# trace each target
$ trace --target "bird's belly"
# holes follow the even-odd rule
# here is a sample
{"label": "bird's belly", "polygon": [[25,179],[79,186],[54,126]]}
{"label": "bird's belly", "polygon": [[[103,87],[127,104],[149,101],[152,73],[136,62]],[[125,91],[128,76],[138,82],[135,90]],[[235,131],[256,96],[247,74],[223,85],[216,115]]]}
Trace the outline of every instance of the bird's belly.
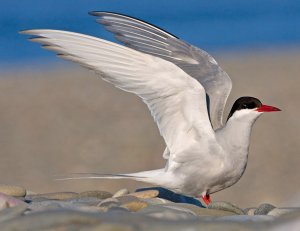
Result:
{"label": "bird's belly", "polygon": [[246,167],[247,160],[239,160],[239,163],[225,162],[222,160],[216,160],[212,163],[207,164],[203,165],[204,164],[200,160],[198,164],[195,160],[192,164],[193,168],[191,168],[191,164],[189,163],[180,166],[176,171],[176,177],[178,184],[173,190],[179,193],[196,197],[200,197],[203,193],[207,192],[209,194],[216,192],[231,186],[237,182],[241,177]]}

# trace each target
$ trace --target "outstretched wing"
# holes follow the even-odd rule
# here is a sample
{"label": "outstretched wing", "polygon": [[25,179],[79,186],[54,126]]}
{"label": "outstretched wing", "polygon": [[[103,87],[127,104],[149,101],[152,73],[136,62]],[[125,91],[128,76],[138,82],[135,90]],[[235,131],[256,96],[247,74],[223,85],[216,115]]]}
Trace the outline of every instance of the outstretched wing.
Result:
{"label": "outstretched wing", "polygon": [[172,159],[181,158],[185,153],[183,151],[200,139],[204,143],[215,136],[209,120],[205,97],[205,92],[201,84],[171,62],[132,49],[121,45],[97,38],[77,33],[55,30],[28,30],[20,33],[35,35],[30,40],[36,42],[42,43],[44,48],[57,52],[60,57],[78,63],[99,73],[103,79],[123,90],[137,94],[148,106],[170,151]]}
{"label": "outstretched wing", "polygon": [[115,34],[116,39],[122,42],[127,46],[140,51],[160,57],[174,63],[191,76],[198,80],[205,89],[208,96],[208,101],[211,121],[215,130],[223,125],[222,118],[226,102],[231,90],[232,85],[231,80],[227,74],[220,67],[214,59],[209,54],[202,50],[185,42],[161,29],[143,21],[124,15],[107,12],[91,12],[90,14],[100,18],[96,20],[105,27],[109,31]]}

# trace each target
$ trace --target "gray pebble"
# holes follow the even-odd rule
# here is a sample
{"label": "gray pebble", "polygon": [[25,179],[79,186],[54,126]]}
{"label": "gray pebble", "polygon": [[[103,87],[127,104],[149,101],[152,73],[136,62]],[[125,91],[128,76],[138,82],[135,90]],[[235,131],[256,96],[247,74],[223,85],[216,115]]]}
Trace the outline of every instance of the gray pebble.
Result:
{"label": "gray pebble", "polygon": [[169,203],[173,203],[171,201],[164,199],[160,198],[156,197],[158,198],[143,198],[145,199],[141,198],[140,200],[144,201],[152,205],[157,205]]}
{"label": "gray pebble", "polygon": [[266,203],[265,203],[263,204],[262,204],[255,210],[254,215],[265,215],[267,214],[276,207],[270,204]]}
{"label": "gray pebble", "polygon": [[87,191],[83,192],[78,195],[79,198],[84,197],[94,197],[100,199],[106,199],[112,197],[112,194],[110,192],[102,191],[95,190],[93,191]]}
{"label": "gray pebble", "polygon": [[233,216],[226,216],[215,219],[218,221],[227,221],[238,222],[242,222],[242,223],[251,221],[252,222],[263,222],[274,221],[275,218],[271,216],[265,215],[258,216],[242,215],[237,215]]}
{"label": "gray pebble", "polygon": [[290,213],[295,213],[293,212],[299,211],[300,213],[300,208],[275,208],[268,212],[268,215],[278,217],[284,215],[286,215]]}
{"label": "gray pebble", "polygon": [[232,212],[239,215],[243,215],[245,214],[243,210],[236,206],[230,203],[226,202],[219,201],[221,202],[213,202],[208,205],[207,208],[210,209],[222,210]]}
{"label": "gray pebble", "polygon": [[138,213],[146,215],[152,217],[163,219],[172,220],[176,220],[180,219],[184,220],[188,219],[195,218],[195,214],[193,212],[186,209],[178,209],[170,208],[159,205],[151,206],[151,205],[137,212]]}
{"label": "gray pebble", "polygon": [[107,207],[105,208],[117,207],[121,205],[121,203],[118,199],[114,198],[108,198],[100,202],[97,206],[100,207]]}
{"label": "gray pebble", "polygon": [[116,198],[117,200],[123,204],[126,203],[136,201],[141,201],[140,199],[134,196],[128,195],[124,195],[126,196],[121,196]]}
{"label": "gray pebble", "polygon": [[[32,195],[26,196],[26,200],[37,200],[38,197],[39,198],[43,198],[51,200],[66,200],[79,197],[78,196],[78,193],[72,192],[56,192],[52,193],[47,193]],[[38,200],[42,200],[40,199],[39,199]]]}
{"label": "gray pebble", "polygon": [[162,205],[162,206],[171,208],[184,210],[188,210],[194,214],[196,216],[202,216],[200,217],[209,216],[231,216],[236,214],[236,213],[229,211],[212,209],[202,208],[201,207],[190,204],[182,203],[168,203],[170,204],[166,204]]}
{"label": "gray pebble", "polygon": [[0,211],[0,222],[2,222],[6,220],[12,219],[20,216],[27,210],[27,205],[26,205],[22,204],[24,205],[19,205],[14,207],[8,208],[4,209],[6,210]]}

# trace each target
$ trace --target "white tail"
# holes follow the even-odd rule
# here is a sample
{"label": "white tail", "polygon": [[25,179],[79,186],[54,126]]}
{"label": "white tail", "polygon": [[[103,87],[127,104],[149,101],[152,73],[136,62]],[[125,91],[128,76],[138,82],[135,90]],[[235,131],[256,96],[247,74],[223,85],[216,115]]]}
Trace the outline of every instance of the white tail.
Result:
{"label": "white tail", "polygon": [[90,179],[128,179],[138,181],[155,184],[159,184],[158,180],[164,170],[165,169],[158,169],[156,170],[146,171],[134,173],[122,174],[109,174],[89,173],[74,173],[69,176],[57,179],[55,180],[69,180]]}

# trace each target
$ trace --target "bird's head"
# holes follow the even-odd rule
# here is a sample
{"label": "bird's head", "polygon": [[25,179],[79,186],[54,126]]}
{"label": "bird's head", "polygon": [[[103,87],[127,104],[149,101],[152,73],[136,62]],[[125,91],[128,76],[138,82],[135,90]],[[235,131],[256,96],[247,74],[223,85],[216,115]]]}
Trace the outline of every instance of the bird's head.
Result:
{"label": "bird's head", "polygon": [[252,97],[239,97],[241,98],[237,99],[233,105],[231,110],[228,116],[227,121],[231,118],[251,120],[251,119],[255,120],[258,116],[265,112],[270,112],[281,111],[280,109],[275,107],[262,104],[260,100],[256,98]]}

